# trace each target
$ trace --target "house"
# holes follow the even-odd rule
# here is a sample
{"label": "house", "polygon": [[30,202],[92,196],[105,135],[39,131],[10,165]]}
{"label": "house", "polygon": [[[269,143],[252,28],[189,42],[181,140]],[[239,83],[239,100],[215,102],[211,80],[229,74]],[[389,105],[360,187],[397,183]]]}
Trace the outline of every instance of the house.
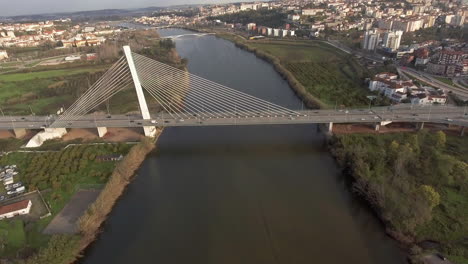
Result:
{"label": "house", "polygon": [[422,94],[418,94],[414,96],[411,96],[411,103],[414,104],[424,105],[431,104],[435,104],[433,103],[440,104],[445,104],[447,100],[447,97],[444,95],[430,95]]}
{"label": "house", "polygon": [[8,57],[7,51],[5,50],[0,50],[0,60],[7,59]]}
{"label": "house", "polygon": [[369,84],[369,89],[372,91],[377,91],[383,94],[387,97],[395,101],[399,102],[402,100],[406,99],[406,93],[412,89],[418,88],[412,81],[404,81],[397,78],[399,77],[395,74],[387,72],[377,74]]}
{"label": "house", "polygon": [[0,207],[0,219],[11,218],[18,215],[22,215],[29,214],[32,204],[31,200],[23,200],[18,202],[6,205]]}
{"label": "house", "polygon": [[97,156],[96,159],[98,161],[119,161],[123,159],[123,155],[113,154],[115,155],[107,155]]}

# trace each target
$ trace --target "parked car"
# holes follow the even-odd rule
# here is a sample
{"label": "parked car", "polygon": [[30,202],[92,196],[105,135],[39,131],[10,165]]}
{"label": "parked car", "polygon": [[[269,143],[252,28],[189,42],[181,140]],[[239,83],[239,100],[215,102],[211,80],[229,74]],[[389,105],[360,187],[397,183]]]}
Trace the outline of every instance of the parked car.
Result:
{"label": "parked car", "polygon": [[440,258],[440,259],[444,261],[448,259],[447,258],[441,254],[440,253],[436,253],[436,256]]}
{"label": "parked car", "polygon": [[26,191],[24,190],[26,190],[24,186],[22,186],[18,188],[14,191],[17,193],[22,193]]}

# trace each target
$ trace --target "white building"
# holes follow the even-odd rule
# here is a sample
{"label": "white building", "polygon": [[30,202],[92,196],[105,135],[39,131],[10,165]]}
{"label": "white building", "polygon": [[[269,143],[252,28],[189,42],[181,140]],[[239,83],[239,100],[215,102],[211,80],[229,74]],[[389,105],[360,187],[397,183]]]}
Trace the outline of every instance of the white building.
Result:
{"label": "white building", "polygon": [[443,96],[430,95],[422,94],[418,94],[418,95],[411,98],[411,103],[413,104],[424,105],[437,103],[435,104],[445,104],[447,99],[447,97],[442,95]]}
{"label": "white building", "polygon": [[83,31],[84,32],[86,33],[93,32],[95,31],[95,27],[85,27]]}
{"label": "white building", "polygon": [[369,86],[370,91],[377,91],[383,94],[387,97],[395,101],[399,102],[404,99],[406,99],[406,93],[411,89],[415,89],[418,87],[411,81],[405,81],[399,80],[396,74],[384,72],[378,74],[370,81]]}
{"label": "white building", "polygon": [[249,30],[250,31],[255,29],[256,27],[256,23],[251,23],[247,24],[247,30]]}
{"label": "white building", "polygon": [[5,50],[0,50],[0,60],[7,59],[8,57],[7,51]]}
{"label": "white building", "polygon": [[257,4],[241,4],[240,9],[241,11],[252,10],[257,10]]}
{"label": "white building", "polygon": [[384,34],[383,41],[383,46],[392,50],[396,50],[399,48],[403,31],[396,31],[394,32],[388,32]]}
{"label": "white building", "polygon": [[273,29],[273,34],[275,37],[279,37],[280,35],[280,29]]}
{"label": "white building", "polygon": [[290,14],[289,16],[288,14],[288,19],[295,21],[301,20],[300,19],[300,15],[296,14]]}
{"label": "white building", "polygon": [[302,11],[302,15],[307,16],[314,16],[319,13],[322,13],[326,10],[322,9],[303,9]]}
{"label": "white building", "polygon": [[372,30],[370,31],[366,31],[364,37],[362,44],[362,48],[365,50],[375,50],[377,46],[379,39],[379,32],[378,34],[376,30]]}
{"label": "white building", "polygon": [[29,214],[32,204],[31,200],[24,200],[22,201],[6,205],[0,207],[0,219],[11,218],[18,215],[22,215]]}
{"label": "white building", "polygon": [[272,36],[273,34],[273,29],[271,28],[267,28],[267,34],[268,36]]}

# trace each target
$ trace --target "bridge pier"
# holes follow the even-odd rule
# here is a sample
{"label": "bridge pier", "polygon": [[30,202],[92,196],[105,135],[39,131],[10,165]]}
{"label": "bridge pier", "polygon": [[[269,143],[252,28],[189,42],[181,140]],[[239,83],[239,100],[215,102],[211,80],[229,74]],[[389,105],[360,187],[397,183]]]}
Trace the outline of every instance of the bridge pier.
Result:
{"label": "bridge pier", "polygon": [[107,127],[97,127],[98,135],[101,139],[103,137],[107,134],[108,130],[107,132]]}
{"label": "bridge pier", "polygon": [[16,128],[14,129],[13,130],[14,134],[16,138],[21,138],[23,137],[27,134],[27,130],[23,128]]}
{"label": "bridge pier", "polygon": [[416,126],[417,130],[421,130],[424,129],[424,122],[420,122],[422,123],[417,123]]}
{"label": "bridge pier", "polygon": [[[139,104],[141,113],[144,120],[150,120],[151,118],[141,84],[133,58],[131,50],[129,46],[124,46],[123,48],[131,74],[134,84]],[[152,137],[156,136],[157,130],[156,132],[156,127],[152,126],[143,126],[145,136]]]}
{"label": "bridge pier", "polygon": [[374,123],[374,130],[378,132],[380,129],[380,123],[376,123],[375,125]]}
{"label": "bridge pier", "polygon": [[67,132],[66,128],[45,128],[43,132],[40,132],[30,139],[28,143],[26,145],[27,148],[32,148],[41,146],[45,141],[53,139],[57,139],[63,137]]}
{"label": "bridge pier", "polygon": [[328,126],[327,127],[327,131],[326,129],[327,134],[332,134],[333,132],[333,122],[329,122]]}
{"label": "bridge pier", "polygon": [[157,133],[156,127],[154,126],[145,126],[143,127],[145,136],[150,137],[155,137]]}

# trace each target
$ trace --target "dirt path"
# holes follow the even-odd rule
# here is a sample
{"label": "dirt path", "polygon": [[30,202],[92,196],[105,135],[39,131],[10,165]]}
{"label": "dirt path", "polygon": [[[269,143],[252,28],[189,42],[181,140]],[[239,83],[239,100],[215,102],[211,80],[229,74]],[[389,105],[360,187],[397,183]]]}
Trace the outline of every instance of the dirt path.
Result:
{"label": "dirt path", "polygon": [[78,228],[76,223],[79,218],[87,209],[91,203],[95,201],[99,194],[101,190],[81,190],[76,193],[58,215],[57,214],[43,232],[45,234],[70,234],[78,232]]}

